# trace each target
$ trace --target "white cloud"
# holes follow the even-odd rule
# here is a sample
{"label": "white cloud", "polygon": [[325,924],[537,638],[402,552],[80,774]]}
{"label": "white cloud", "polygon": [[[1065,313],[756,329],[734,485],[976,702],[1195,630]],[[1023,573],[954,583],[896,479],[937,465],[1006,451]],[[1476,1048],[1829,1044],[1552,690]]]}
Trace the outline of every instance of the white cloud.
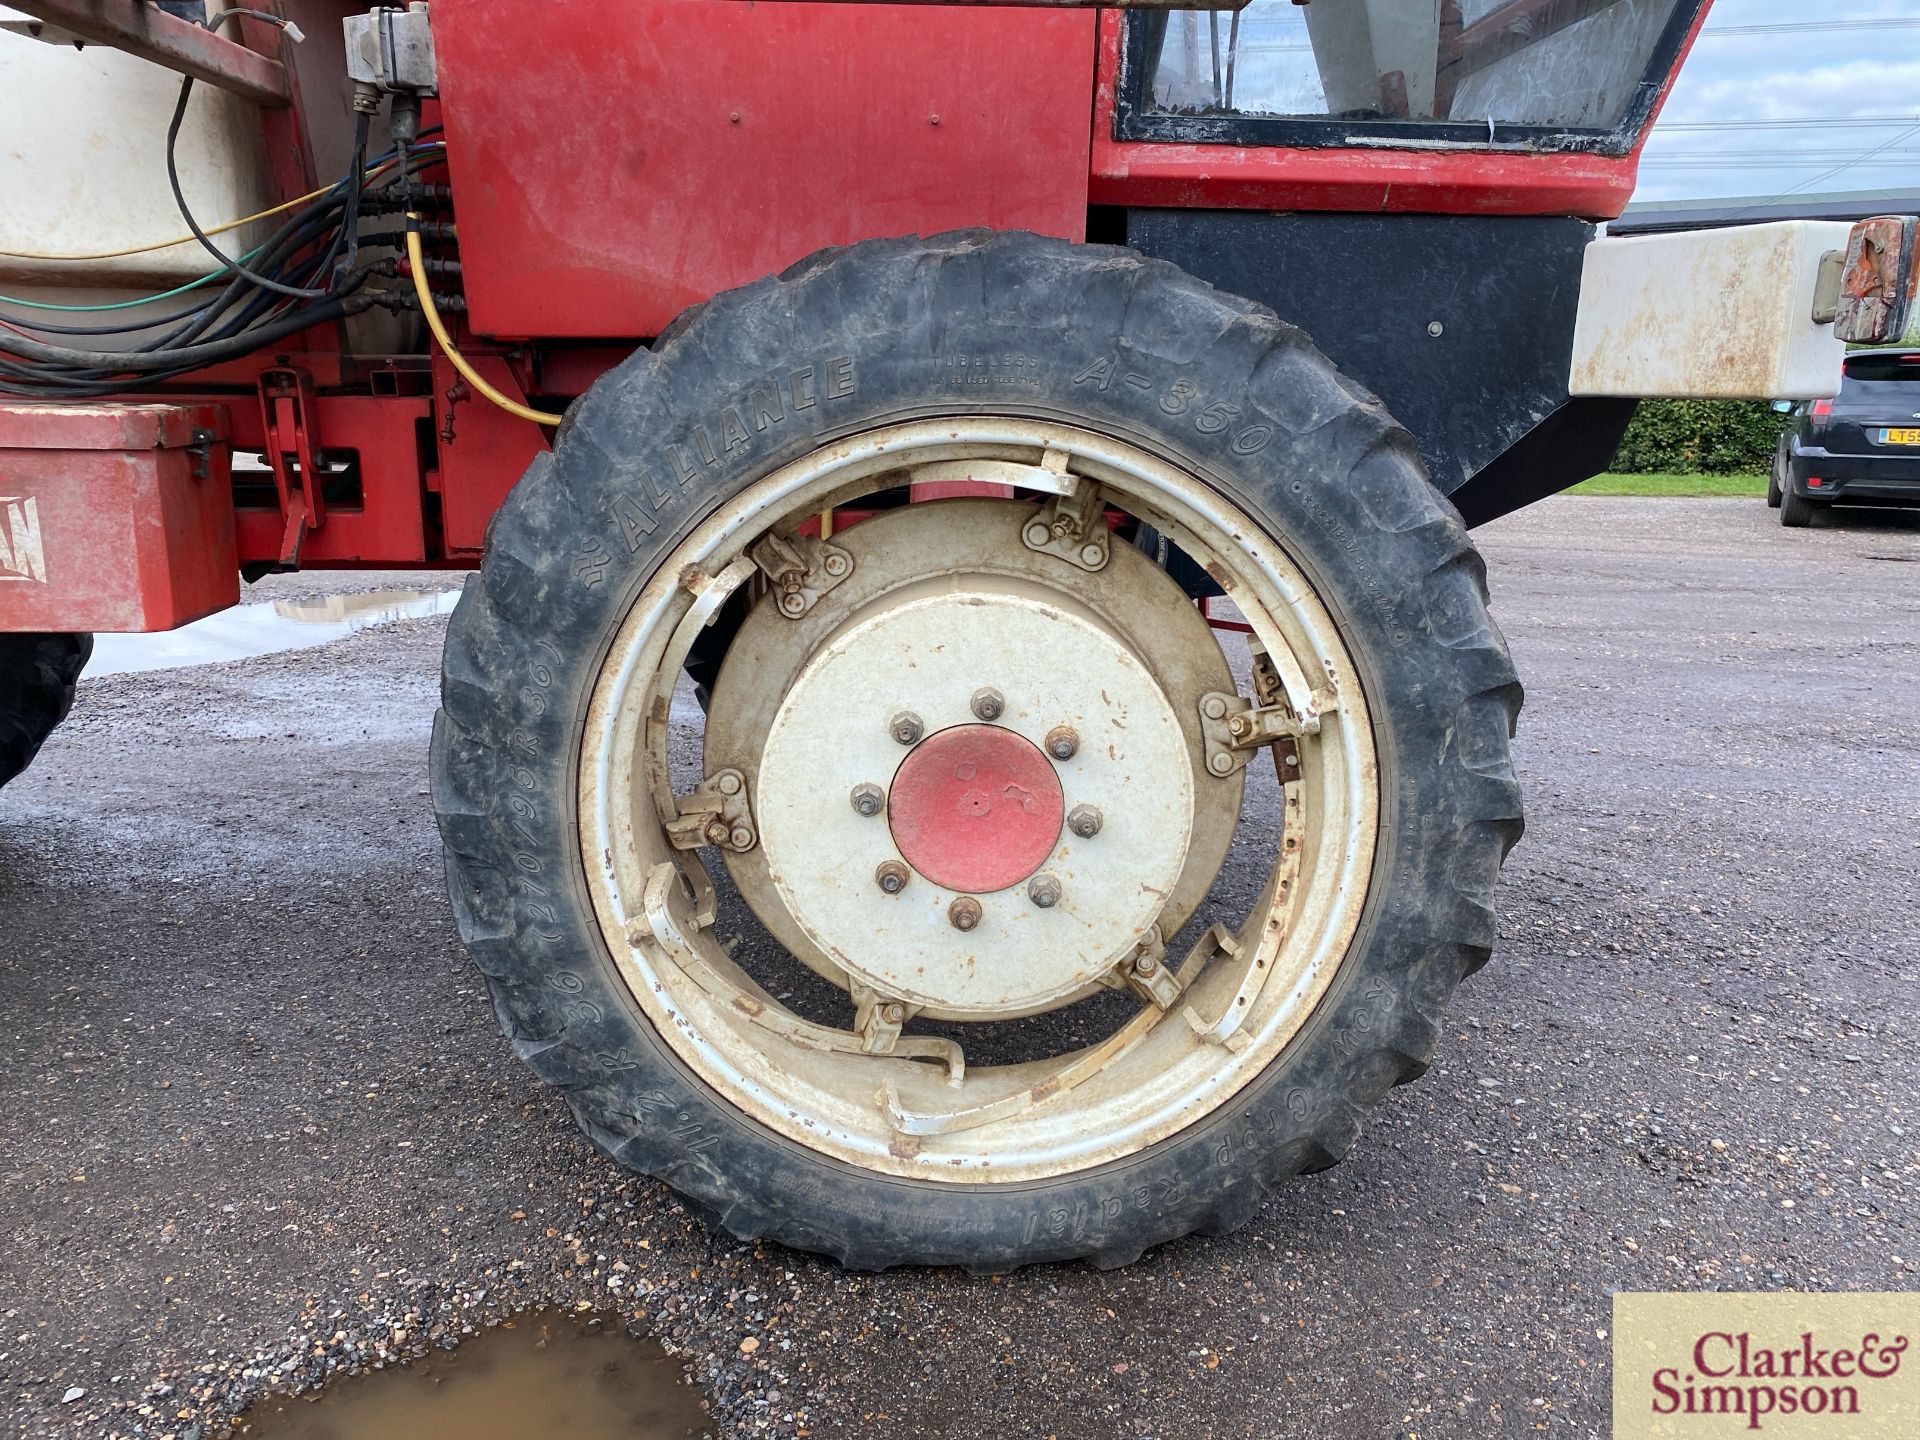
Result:
{"label": "white cloud", "polygon": [[[1797,29],[1767,34],[1715,34],[1724,27],[1763,24],[1808,24],[1812,18],[1806,0],[1718,0],[1649,140],[1635,199],[1669,199],[1903,188],[1920,191],[1920,130],[1901,138],[1908,125],[1920,126],[1920,25],[1868,29]],[[1920,0],[1857,0],[1834,19],[1920,18]],[[1807,126],[1725,127],[1724,121],[1817,119],[1909,115],[1912,119],[1886,126]],[[1854,164],[1857,158],[1881,145],[1885,152]],[[1706,121],[1713,129],[1685,128]]]}

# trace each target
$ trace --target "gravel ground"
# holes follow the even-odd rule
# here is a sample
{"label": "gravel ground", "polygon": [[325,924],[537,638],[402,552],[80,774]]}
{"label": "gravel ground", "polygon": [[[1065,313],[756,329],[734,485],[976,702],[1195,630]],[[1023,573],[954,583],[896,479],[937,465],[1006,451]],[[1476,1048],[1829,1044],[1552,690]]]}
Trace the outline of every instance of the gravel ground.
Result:
{"label": "gravel ground", "polygon": [[[1876,516],[1789,533],[1757,502],[1561,498],[1484,529],[1498,613],[1530,691],[1518,749],[1532,820],[1503,887],[1502,949],[1458,999],[1431,1072],[1388,1098],[1344,1165],[1284,1190],[1238,1235],[1169,1246],[1120,1273],[1052,1267],[985,1281],[946,1271],[854,1276],[807,1257],[722,1242],[695,1224],[661,1186],[613,1170],[510,1054],[450,925],[422,772],[443,622],[400,623],[303,653],[92,681],[33,771],[0,797],[0,1026],[14,1099],[0,1113],[0,1382],[6,1434],[214,1437],[251,1398],[441,1345],[531,1303],[605,1307],[684,1356],[722,1435],[1103,1437],[1605,1435],[1614,1289],[1912,1289],[1920,1254],[1915,968],[1920,961],[1920,521]],[[256,587],[255,598],[422,581],[301,576]]]}

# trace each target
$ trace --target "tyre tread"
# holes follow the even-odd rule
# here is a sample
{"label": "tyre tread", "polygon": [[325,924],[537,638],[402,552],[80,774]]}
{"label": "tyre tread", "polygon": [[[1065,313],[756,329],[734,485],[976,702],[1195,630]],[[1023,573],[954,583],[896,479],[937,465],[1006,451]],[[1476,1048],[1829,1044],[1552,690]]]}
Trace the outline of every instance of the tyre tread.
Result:
{"label": "tyre tread", "polygon": [[79,677],[92,651],[92,635],[18,632],[0,635],[0,785],[5,785],[25,770],[53,730],[70,713]]}
{"label": "tyre tread", "polygon": [[695,1211],[742,1240],[767,1238],[832,1255],[849,1269],[944,1261],[997,1272],[1039,1259],[1083,1258],[1102,1266],[1124,1265],[1151,1247],[1197,1230],[1220,1234],[1246,1223],[1279,1183],[1336,1164],[1359,1137],[1363,1109],[1426,1070],[1441,1030],[1440,1011],[1461,979],[1487,963],[1494,942],[1493,879],[1522,828],[1519,791],[1507,749],[1524,695],[1501,636],[1486,611],[1486,571],[1457,513],[1427,481],[1410,437],[1295,330],[1258,305],[1225,295],[1167,264],[1106,247],[1071,247],[1030,235],[961,230],[920,240],[876,240],[809,256],[780,273],[692,308],[579,404],[568,445],[586,447],[591,424],[606,419],[661,369],[715,365],[706,338],[719,321],[751,327],[759,311],[804,313],[815,292],[853,283],[869,265],[910,257],[956,283],[984,253],[1004,272],[1028,267],[1050,275],[1060,294],[1092,273],[1125,275],[1127,315],[1180,316],[1196,346],[1244,342],[1246,372],[1263,393],[1287,392],[1273,409],[1312,430],[1347,426],[1348,482],[1378,489],[1396,513],[1382,525],[1419,595],[1408,611],[1430,617],[1464,617],[1467,623],[1433,637],[1456,658],[1463,680],[1448,716],[1442,789],[1451,797],[1452,851],[1470,860],[1430,868],[1442,881],[1424,907],[1421,953],[1405,965],[1404,1006],[1371,1044],[1321,1068],[1295,1133],[1272,1144],[1230,1202],[1148,1213],[1132,1230],[1038,1250],[941,1250],[871,1233],[835,1207],[772,1204],[729,1167],[681,1148],[620,1100],[620,1085],[589,1043],[570,1044],[566,1027],[542,1034],[535,1006],[511,981],[528,963],[510,924],[500,824],[487,799],[504,787],[506,737],[514,724],[507,679],[550,620],[543,581],[560,561],[545,537],[564,533],[566,515],[590,515],[607,497],[593,490],[617,483],[611,464],[566,486],[559,463],[536,464],[495,517],[486,564],[454,612],[432,749],[433,797],[441,821],[456,917],[521,1058],[564,1092],[584,1131],[614,1160],[669,1181]]}

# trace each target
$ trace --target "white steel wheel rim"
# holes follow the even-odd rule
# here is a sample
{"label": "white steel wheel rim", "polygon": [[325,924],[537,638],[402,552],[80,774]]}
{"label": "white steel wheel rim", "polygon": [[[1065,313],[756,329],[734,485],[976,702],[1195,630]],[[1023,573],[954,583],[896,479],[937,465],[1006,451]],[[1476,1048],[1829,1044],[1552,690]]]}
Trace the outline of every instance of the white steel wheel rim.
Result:
{"label": "white steel wheel rim", "polygon": [[[1331,615],[1299,568],[1249,517],[1191,474],[1128,443],[1071,426],[1007,417],[959,416],[894,425],[832,443],[756,482],[724,504],[666,556],[635,598],[609,649],[588,708],[579,769],[579,824],[586,879],[601,931],[633,1000],[682,1062],[746,1116],[807,1149],[878,1173],[950,1184],[1022,1183],[1073,1174],[1139,1152],[1212,1114],[1271,1065],[1323,999],[1352,943],[1371,881],[1378,826],[1377,762],[1361,681]],[[1168,1012],[1148,1006],[1102,1043],[1062,1057],[964,1071],[911,1058],[845,1053],[829,1034],[790,1015],[734,965],[711,932],[712,886],[696,852],[673,849],[662,826],[676,806],[665,757],[670,694],[691,636],[753,567],[743,552],[783,516],[796,518],[893,483],[883,475],[945,461],[1001,460],[1031,466],[1064,456],[1067,469],[1210,566],[1271,656],[1294,712],[1320,715],[1318,733],[1299,739],[1300,779],[1286,788],[1285,830],[1264,889],[1234,934],[1238,952],[1189,963],[1199,976]]]}

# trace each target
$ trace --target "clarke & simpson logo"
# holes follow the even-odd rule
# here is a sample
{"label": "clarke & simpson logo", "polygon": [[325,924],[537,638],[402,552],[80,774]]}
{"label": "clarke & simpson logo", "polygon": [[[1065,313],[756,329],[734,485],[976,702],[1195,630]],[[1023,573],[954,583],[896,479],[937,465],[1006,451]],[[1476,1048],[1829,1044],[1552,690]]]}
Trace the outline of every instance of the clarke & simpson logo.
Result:
{"label": "clarke & simpson logo", "polygon": [[1614,1296],[1614,1434],[1617,1440],[1643,1436],[1706,1437],[1761,1432],[1774,1437],[1824,1436],[1834,1440],[1920,1437],[1920,1383],[1906,1361],[1910,1335],[1920,1332],[1920,1295],[1700,1294],[1619,1294]]}
{"label": "clarke & simpson logo", "polygon": [[1851,1346],[1817,1346],[1814,1331],[1803,1331],[1797,1344],[1778,1349],[1761,1346],[1749,1332],[1708,1331],[1695,1339],[1688,1367],[1664,1366],[1651,1377],[1653,1414],[1742,1415],[1749,1430],[1761,1430],[1768,1415],[1861,1415],[1861,1385],[1892,1378],[1899,1370],[1909,1341],[1903,1334],[1888,1340],[1869,1332]]}

